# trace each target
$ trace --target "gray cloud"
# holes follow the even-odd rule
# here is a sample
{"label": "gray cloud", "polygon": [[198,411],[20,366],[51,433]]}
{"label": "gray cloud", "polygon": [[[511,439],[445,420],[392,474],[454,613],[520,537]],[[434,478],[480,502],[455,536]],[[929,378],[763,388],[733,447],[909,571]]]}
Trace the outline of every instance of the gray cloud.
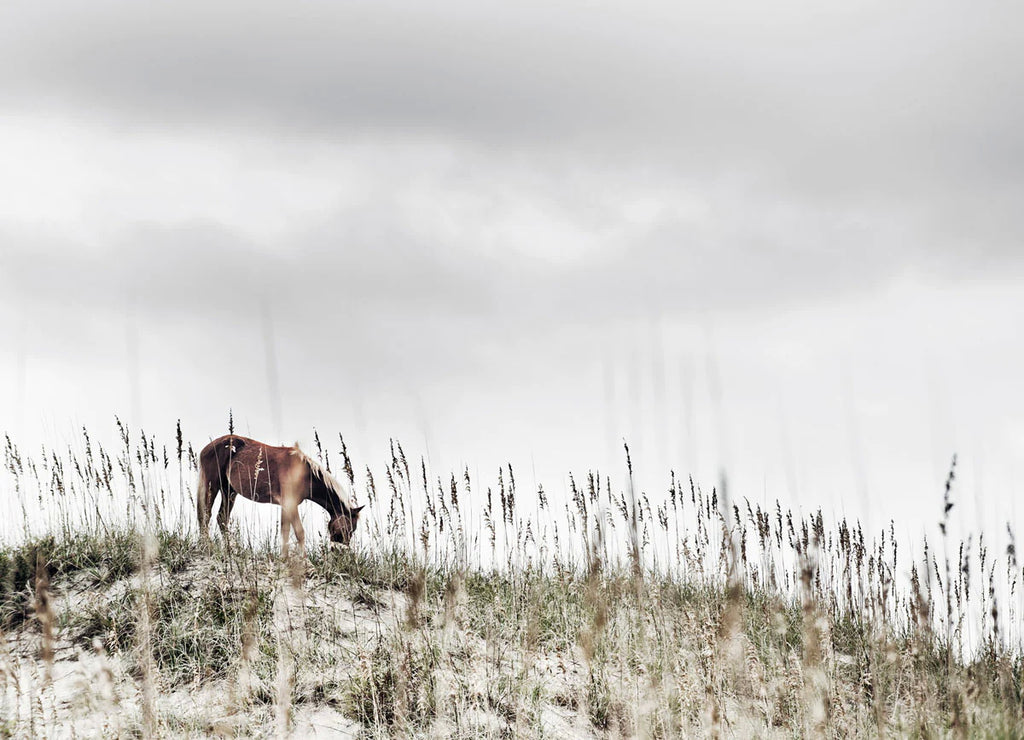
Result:
{"label": "gray cloud", "polygon": [[[341,342],[390,358],[396,346],[418,346],[422,355],[452,355],[491,329],[526,335],[554,317],[584,323],[660,312],[743,311],[873,289],[905,271],[923,270],[950,278],[1020,269],[1024,221],[1017,204],[1024,193],[1024,102],[1015,70],[1024,66],[1012,19],[950,6],[867,4],[829,11],[812,4],[788,8],[721,6],[700,10],[674,5],[599,10],[583,4],[514,9],[481,4],[312,3],[278,8],[182,2],[157,8],[122,2],[66,4],[58,16],[30,4],[10,11],[0,33],[0,106],[13,111],[44,109],[172,138],[197,129],[227,143],[240,131],[265,141],[306,139],[336,148],[363,146],[362,167],[379,158],[379,178],[365,200],[297,225],[281,238],[260,245],[213,219],[156,224],[137,221],[129,210],[100,258],[67,236],[58,244],[11,232],[1,257],[6,300],[119,313],[129,309],[163,323],[189,324],[259,309],[263,301],[330,327]],[[620,200],[668,189],[657,197],[659,212],[638,224],[623,215]],[[581,257],[560,262],[539,256],[571,238],[580,242]],[[705,209],[695,216],[672,208],[680,193],[698,194]],[[405,162],[393,142],[451,155]],[[448,212],[451,231],[423,219]],[[501,217],[530,229],[502,231]],[[402,198],[410,190],[422,203],[418,210]]]}
{"label": "gray cloud", "polygon": [[[586,4],[512,8],[484,3],[450,3],[416,7],[392,3],[323,3],[257,8],[247,4],[178,3],[157,8],[109,1],[66,5],[58,18],[32,7],[10,13],[3,39],[3,79],[8,97],[62,98],[112,113],[131,112],[153,122],[216,121],[345,135],[358,131],[419,131],[501,145],[562,146],[568,143],[624,146],[627,159],[647,149],[653,157],[669,152],[696,166],[745,168],[744,162],[756,162],[812,184],[835,162],[849,167],[857,181],[872,180],[871,168],[894,156],[915,168],[916,174],[889,168],[888,175],[911,183],[942,171],[990,178],[997,169],[1017,180],[1022,149],[1018,133],[1024,112],[1015,71],[1024,60],[1010,18],[934,4],[862,5],[828,12],[811,3],[787,10],[754,4],[695,9],[673,4],[599,10]],[[823,178],[839,188],[843,177]]]}
{"label": "gray cloud", "polygon": [[[730,191],[737,221],[747,220],[748,201],[782,203],[835,217],[817,245],[808,243],[820,218],[794,221],[791,239],[767,233],[722,248],[664,223],[651,253],[688,274],[709,249],[741,250],[780,275],[809,274],[816,262],[826,270],[837,250],[828,241],[850,221],[901,221],[907,238],[959,268],[990,269],[1020,256],[1024,224],[1017,206],[1024,189],[1024,96],[1017,71],[1024,66],[1024,48],[1016,41],[1014,8],[981,11],[944,4],[862,4],[828,10],[812,3],[782,8],[753,4],[713,5],[700,9],[673,4],[604,9],[582,4],[535,7],[480,4],[314,3],[272,6],[183,2],[159,7],[107,2],[65,4],[58,16],[30,4],[8,12],[0,34],[0,103],[9,109],[55,106],[100,117],[116,125],[174,132],[198,127],[350,143],[387,148],[388,137],[422,137],[459,150],[464,160],[500,151],[540,170],[567,166],[594,178],[623,167],[694,184],[704,191]],[[334,225],[351,243],[369,228],[380,264],[403,262],[427,276],[406,281],[364,275],[364,280],[415,296],[432,282],[449,283],[435,298],[471,283],[456,264],[416,263],[420,251],[408,234],[385,233],[364,224]],[[363,257],[349,264],[340,256],[345,274],[366,265]],[[728,266],[732,281],[748,289],[741,274]],[[709,258],[731,266],[729,256]]]}
{"label": "gray cloud", "polygon": [[[353,217],[318,229],[298,246],[261,250],[238,235],[206,221],[174,227],[138,226],[100,254],[69,241],[39,241],[23,235],[4,234],[5,249],[0,255],[0,305],[13,336],[20,315],[31,355],[108,363],[111,346],[122,352],[126,326],[141,326],[152,341],[182,342],[179,351],[196,363],[201,358],[219,368],[256,363],[255,376],[262,377],[264,311],[273,318],[281,361],[306,377],[333,367],[339,380],[354,379],[378,387],[410,378],[411,358],[419,382],[460,370],[456,357],[466,357],[468,345],[495,312],[487,308],[489,284],[464,273],[467,266],[446,261],[443,250],[431,250],[398,230],[370,232]],[[368,214],[369,223],[387,223],[379,214]]]}
{"label": "gray cloud", "polygon": [[[927,246],[891,249],[901,224],[884,220],[848,222],[807,209],[777,213],[775,204],[728,203],[698,219],[669,214],[563,264],[537,256],[480,250],[472,239],[465,245],[416,222],[421,212],[384,197],[368,207],[346,208],[274,243],[260,245],[212,221],[196,221],[175,226],[135,224],[104,250],[87,249],[67,239],[44,241],[10,232],[2,239],[8,247],[0,257],[0,302],[45,322],[86,322],[77,339],[89,344],[89,325],[104,333],[110,320],[132,315],[146,324],[211,335],[220,327],[247,326],[258,339],[262,311],[270,309],[297,347],[317,347],[313,361],[334,362],[347,353],[361,357],[365,366],[405,372],[403,357],[416,356],[419,374],[445,375],[472,361],[474,347],[496,335],[511,339],[545,332],[554,325],[598,326],[616,319],[642,319],[659,314],[700,316],[705,312],[744,313],[781,305],[824,301],[875,285],[912,266],[953,274],[959,264],[929,257]],[[571,202],[558,213],[588,229],[594,217],[587,205]],[[621,224],[599,225],[598,233]]]}

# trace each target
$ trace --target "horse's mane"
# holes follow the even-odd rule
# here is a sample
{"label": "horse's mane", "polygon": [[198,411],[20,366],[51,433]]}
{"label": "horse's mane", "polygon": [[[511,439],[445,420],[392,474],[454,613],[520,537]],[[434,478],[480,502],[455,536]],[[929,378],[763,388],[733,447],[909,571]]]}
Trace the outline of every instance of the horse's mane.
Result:
{"label": "horse's mane", "polygon": [[324,483],[326,487],[339,496],[343,504],[350,509],[354,506],[350,495],[344,488],[341,483],[322,466],[318,462],[307,455],[295,444],[292,448],[292,454],[298,457],[307,465],[312,473]]}

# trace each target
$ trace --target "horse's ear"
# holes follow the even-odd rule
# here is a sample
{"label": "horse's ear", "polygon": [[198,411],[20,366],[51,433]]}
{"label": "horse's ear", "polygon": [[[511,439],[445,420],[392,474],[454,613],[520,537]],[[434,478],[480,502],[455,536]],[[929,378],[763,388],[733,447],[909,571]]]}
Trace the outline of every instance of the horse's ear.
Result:
{"label": "horse's ear", "polygon": [[362,506],[355,507],[350,510],[350,513],[352,517],[358,516],[362,509],[364,509],[366,505],[360,505]]}

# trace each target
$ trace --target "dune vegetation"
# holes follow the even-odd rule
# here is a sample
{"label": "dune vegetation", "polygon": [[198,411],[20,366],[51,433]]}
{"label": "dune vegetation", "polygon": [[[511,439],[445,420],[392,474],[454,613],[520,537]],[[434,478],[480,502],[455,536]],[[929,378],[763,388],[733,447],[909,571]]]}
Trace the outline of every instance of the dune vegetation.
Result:
{"label": "dune vegetation", "polygon": [[[340,436],[311,450],[368,507],[351,548],[335,548],[311,533],[306,550],[283,562],[274,527],[245,527],[243,509],[228,540],[200,541],[194,519],[196,452],[179,430],[167,444],[118,424],[121,444],[106,450],[85,431],[64,447],[24,451],[7,437],[0,491],[23,528],[0,549],[0,623],[3,629],[0,735],[14,737],[358,736],[363,737],[1023,737],[1024,731],[1018,578],[1023,575],[1012,545],[997,548],[986,540],[926,542],[914,553],[898,543],[894,527],[866,533],[859,524],[753,505],[718,480],[712,488],[670,472],[662,491],[644,491],[634,484],[628,448],[615,476],[595,471],[567,479],[567,496],[524,488],[508,465],[481,480],[467,470],[437,472],[393,442],[389,459],[356,466]],[[945,491],[936,492],[935,516],[946,533],[956,489],[954,462]],[[302,507],[305,521],[320,520],[321,510]]]}

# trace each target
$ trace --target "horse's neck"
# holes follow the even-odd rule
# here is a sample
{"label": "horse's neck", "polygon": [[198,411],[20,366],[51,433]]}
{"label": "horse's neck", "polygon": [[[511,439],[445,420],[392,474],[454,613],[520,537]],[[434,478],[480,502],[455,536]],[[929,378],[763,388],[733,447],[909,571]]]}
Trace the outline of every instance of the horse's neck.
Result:
{"label": "horse's neck", "polygon": [[314,482],[311,499],[315,503],[319,505],[326,510],[332,518],[344,514],[347,510],[338,494],[331,489],[327,484],[314,477]]}

